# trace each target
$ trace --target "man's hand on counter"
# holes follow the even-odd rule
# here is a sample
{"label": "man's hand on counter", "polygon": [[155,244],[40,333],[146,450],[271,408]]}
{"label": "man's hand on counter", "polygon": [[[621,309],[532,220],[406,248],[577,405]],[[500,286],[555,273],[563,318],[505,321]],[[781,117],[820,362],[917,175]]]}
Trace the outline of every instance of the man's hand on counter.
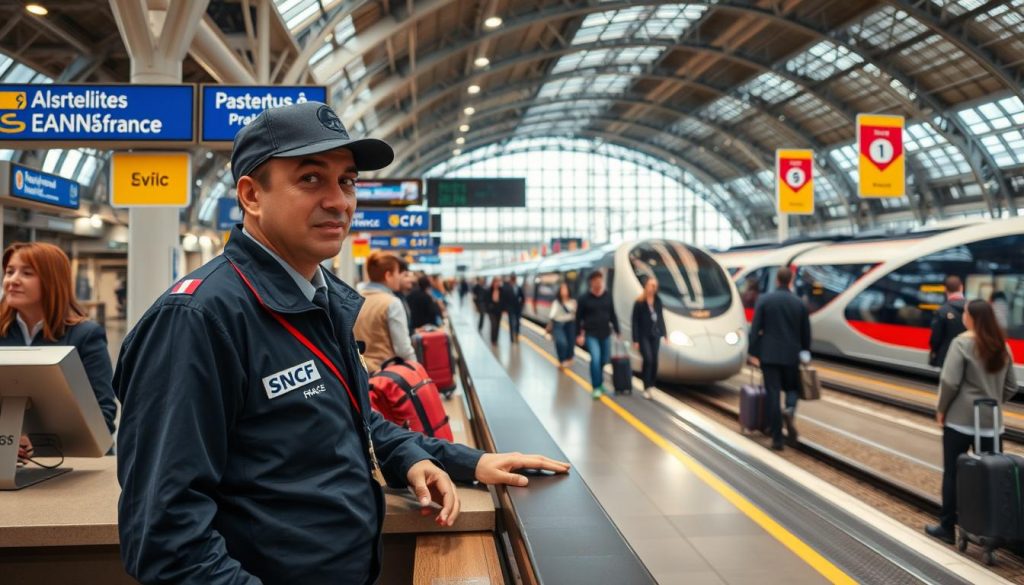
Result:
{"label": "man's hand on counter", "polygon": [[541,455],[528,455],[515,452],[511,453],[491,453],[485,454],[480,458],[475,471],[475,478],[483,484],[503,484],[522,487],[528,485],[529,481],[526,476],[515,472],[519,470],[536,471],[547,471],[555,473],[567,473],[571,467],[569,463],[557,461]]}

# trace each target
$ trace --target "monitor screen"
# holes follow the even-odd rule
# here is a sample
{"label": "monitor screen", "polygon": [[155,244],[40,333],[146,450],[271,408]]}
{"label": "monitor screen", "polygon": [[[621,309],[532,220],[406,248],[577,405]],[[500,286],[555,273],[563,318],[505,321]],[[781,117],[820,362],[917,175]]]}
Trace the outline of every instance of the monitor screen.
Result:
{"label": "monitor screen", "polygon": [[422,204],[422,188],[421,181],[417,179],[378,179],[376,180],[360,180],[356,182],[358,204],[363,207],[389,207],[415,205]]}

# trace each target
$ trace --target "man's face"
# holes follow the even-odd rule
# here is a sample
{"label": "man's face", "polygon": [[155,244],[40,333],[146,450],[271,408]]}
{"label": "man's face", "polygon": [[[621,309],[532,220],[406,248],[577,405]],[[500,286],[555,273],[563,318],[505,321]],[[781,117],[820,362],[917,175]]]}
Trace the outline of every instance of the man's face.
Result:
{"label": "man's face", "polygon": [[595,295],[600,296],[604,291],[604,279],[600,277],[590,280],[590,286],[591,292]]}
{"label": "man's face", "polygon": [[[345,148],[314,155],[290,158],[274,158],[267,162],[266,185],[245,177],[239,180],[239,194],[245,208],[245,226],[251,231],[260,231],[277,253],[290,263],[299,266],[319,262],[337,255],[349,230],[356,207],[355,180],[357,173],[352,153]],[[242,197],[243,188],[255,190],[252,197]],[[245,180],[251,182],[251,186],[244,185]]]}

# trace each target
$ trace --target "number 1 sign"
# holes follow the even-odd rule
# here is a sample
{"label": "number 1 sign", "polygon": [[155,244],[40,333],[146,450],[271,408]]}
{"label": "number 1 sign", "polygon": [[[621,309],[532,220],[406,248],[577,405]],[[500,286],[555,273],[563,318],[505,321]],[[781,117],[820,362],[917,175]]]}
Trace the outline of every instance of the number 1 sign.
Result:
{"label": "number 1 sign", "polygon": [[900,197],[905,195],[905,161],[903,141],[904,118],[900,116],[867,115],[862,114],[857,116],[857,133],[859,158],[858,173],[858,193],[860,197]]}

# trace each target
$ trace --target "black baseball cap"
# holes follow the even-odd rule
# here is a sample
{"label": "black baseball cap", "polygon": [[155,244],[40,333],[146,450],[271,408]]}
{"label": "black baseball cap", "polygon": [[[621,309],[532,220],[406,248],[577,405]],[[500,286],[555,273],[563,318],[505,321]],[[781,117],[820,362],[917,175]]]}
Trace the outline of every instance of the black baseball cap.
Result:
{"label": "black baseball cap", "polygon": [[264,110],[235,136],[231,159],[233,177],[236,183],[240,177],[248,175],[258,166],[271,158],[294,157],[316,154],[344,147],[352,152],[357,170],[377,170],[388,166],[394,159],[394,152],[391,146],[382,140],[368,138],[353,140],[348,133],[334,110],[324,103],[310,101],[292,105]]}

